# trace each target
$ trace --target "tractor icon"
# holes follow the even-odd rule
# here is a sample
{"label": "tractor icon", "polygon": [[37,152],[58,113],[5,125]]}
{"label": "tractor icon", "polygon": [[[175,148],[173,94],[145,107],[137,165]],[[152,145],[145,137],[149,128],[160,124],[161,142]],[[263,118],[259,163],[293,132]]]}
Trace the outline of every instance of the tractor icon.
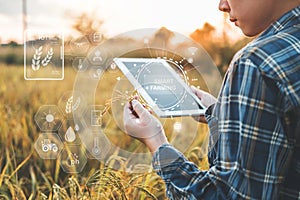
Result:
{"label": "tractor icon", "polygon": [[44,139],[42,142],[42,151],[45,152],[51,151],[56,152],[58,151],[58,147],[57,146],[55,143],[51,143],[50,139]]}

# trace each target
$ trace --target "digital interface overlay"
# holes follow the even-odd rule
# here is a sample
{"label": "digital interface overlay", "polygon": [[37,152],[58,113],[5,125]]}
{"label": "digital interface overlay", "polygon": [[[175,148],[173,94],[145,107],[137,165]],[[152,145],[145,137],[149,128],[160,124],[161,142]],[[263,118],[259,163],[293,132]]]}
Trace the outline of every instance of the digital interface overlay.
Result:
{"label": "digital interface overlay", "polygon": [[[151,170],[151,164],[152,156],[145,146],[136,140],[126,135],[123,124],[123,113],[124,105],[135,95],[140,95],[138,91],[114,62],[114,58],[136,58],[159,59],[164,60],[182,80],[187,86],[192,85],[205,90],[217,96],[222,80],[220,73],[208,54],[200,45],[184,35],[174,32],[173,36],[167,43],[156,35],[159,29],[138,29],[121,34],[109,39],[104,40],[99,33],[93,33],[88,36],[83,36],[72,40],[70,45],[72,60],[71,64],[77,74],[72,91],[66,91],[57,102],[49,105],[42,105],[35,115],[34,120],[41,133],[35,143],[35,148],[41,159],[59,159],[61,167],[66,173],[81,173],[89,159],[96,159],[115,169],[130,172],[143,172]],[[145,90],[151,90],[150,94],[157,105],[164,105],[160,110],[182,110],[180,103],[185,102],[190,106],[186,98],[186,91],[181,88],[174,87],[174,79],[165,78],[164,73],[159,69],[155,69],[154,76],[147,76],[147,66],[136,71],[136,78],[141,83],[145,83]],[[199,132],[198,125],[193,118],[181,114],[174,118],[159,118],[165,129],[170,143],[183,152],[188,149]],[[28,77],[26,69],[31,67],[35,52],[39,47],[26,46],[27,58],[24,67],[24,77],[27,81],[32,79],[41,80],[47,80],[54,77],[40,77],[36,76]],[[158,102],[155,98],[158,92],[166,97],[164,101]],[[177,95],[173,96],[165,90],[165,86],[175,91]],[[51,45],[43,43],[43,49],[51,50]],[[47,55],[45,50],[39,58]],[[125,166],[120,169],[120,162]],[[59,57],[67,57],[65,53]],[[53,57],[56,52],[53,47]],[[53,59],[49,57],[50,63]],[[44,69],[41,65],[39,69]],[[148,85],[146,83],[156,83]]]}
{"label": "digital interface overlay", "polygon": [[62,33],[50,32],[44,33],[40,31],[36,30],[26,30],[24,37],[24,76],[25,80],[64,80],[64,38]]}

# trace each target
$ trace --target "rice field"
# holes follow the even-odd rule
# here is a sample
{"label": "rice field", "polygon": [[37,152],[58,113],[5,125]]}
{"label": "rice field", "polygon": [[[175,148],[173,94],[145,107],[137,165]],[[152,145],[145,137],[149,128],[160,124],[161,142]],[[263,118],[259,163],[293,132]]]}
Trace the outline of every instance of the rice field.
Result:
{"label": "rice field", "polygon": [[[40,106],[57,104],[64,93],[73,89],[74,81],[76,77],[76,71],[71,67],[66,67],[64,80],[58,81],[24,81],[24,74],[22,66],[12,66],[0,65],[0,156],[0,199],[16,199],[20,200],[25,199],[96,199],[160,199],[158,200],[166,199],[165,194],[165,187],[163,182],[154,172],[150,171],[140,173],[123,170],[128,166],[124,166],[126,163],[122,157],[117,155],[117,152],[112,152],[108,159],[104,162],[88,158],[87,163],[84,168],[80,173],[66,173],[61,167],[59,159],[50,160],[42,159],[36,151],[34,145],[41,132],[34,121],[34,117]],[[207,127],[204,125],[198,125],[196,134],[194,139],[185,151],[186,156],[204,170],[208,167],[205,152],[201,146],[206,143],[207,135]],[[117,126],[114,121],[111,111],[109,111],[112,117],[110,126],[108,126],[106,134],[112,143],[123,148],[134,148],[141,145],[141,152],[148,151],[139,142],[125,135]],[[101,90],[101,96],[107,98],[111,98],[112,82],[115,78],[108,74],[106,77],[106,81],[102,81]],[[171,122],[165,122],[165,126],[166,132],[173,127]],[[175,135],[168,135],[171,139]],[[179,141],[185,143],[183,139]]]}

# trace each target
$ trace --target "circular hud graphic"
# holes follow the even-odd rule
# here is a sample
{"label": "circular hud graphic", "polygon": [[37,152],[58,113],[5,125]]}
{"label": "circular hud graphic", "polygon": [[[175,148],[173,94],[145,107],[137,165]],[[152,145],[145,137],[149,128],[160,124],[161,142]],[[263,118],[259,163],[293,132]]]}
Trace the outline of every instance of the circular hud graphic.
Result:
{"label": "circular hud graphic", "polygon": [[[84,60],[80,60],[80,65],[83,70],[78,70],[75,82],[73,98],[77,100],[76,93],[84,97],[86,106],[84,114],[74,110],[73,117],[76,124],[83,121],[84,129],[79,135],[82,142],[89,151],[89,157],[105,162],[108,166],[131,172],[141,172],[150,170],[152,157],[144,145],[125,134],[123,126],[123,107],[133,96],[137,96],[145,104],[149,104],[145,96],[141,94],[141,90],[128,79],[129,75],[124,73],[114,61],[115,58],[159,59],[167,63],[178,76],[188,85],[193,85],[209,92],[216,96],[221,84],[221,77],[217,68],[208,54],[201,46],[189,38],[177,33],[159,29],[140,29],[121,34],[102,43],[93,49]],[[170,111],[175,109],[180,110],[186,99],[186,90],[176,86],[172,79],[167,78],[162,66],[146,63],[138,67],[134,66],[135,73],[129,72],[136,81],[142,84],[143,90],[154,96],[153,105],[165,105],[160,109]],[[197,135],[206,134],[207,129],[200,130],[197,122],[190,116],[158,117],[162,123],[170,143],[180,150],[184,152],[190,147]],[[165,97],[164,101],[155,100],[155,95],[159,94]],[[167,89],[174,92],[168,93]]]}

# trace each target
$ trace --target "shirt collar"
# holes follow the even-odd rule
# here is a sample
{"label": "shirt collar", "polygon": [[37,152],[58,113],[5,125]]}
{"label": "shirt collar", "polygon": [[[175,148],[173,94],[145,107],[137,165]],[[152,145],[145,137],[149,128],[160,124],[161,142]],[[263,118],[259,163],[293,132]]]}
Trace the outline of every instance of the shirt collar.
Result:
{"label": "shirt collar", "polygon": [[300,23],[300,6],[298,6],[286,13],[276,21],[275,22],[271,24],[271,26],[264,31],[259,38],[271,35],[273,35],[279,32],[284,29],[288,28],[292,26],[299,25]]}

